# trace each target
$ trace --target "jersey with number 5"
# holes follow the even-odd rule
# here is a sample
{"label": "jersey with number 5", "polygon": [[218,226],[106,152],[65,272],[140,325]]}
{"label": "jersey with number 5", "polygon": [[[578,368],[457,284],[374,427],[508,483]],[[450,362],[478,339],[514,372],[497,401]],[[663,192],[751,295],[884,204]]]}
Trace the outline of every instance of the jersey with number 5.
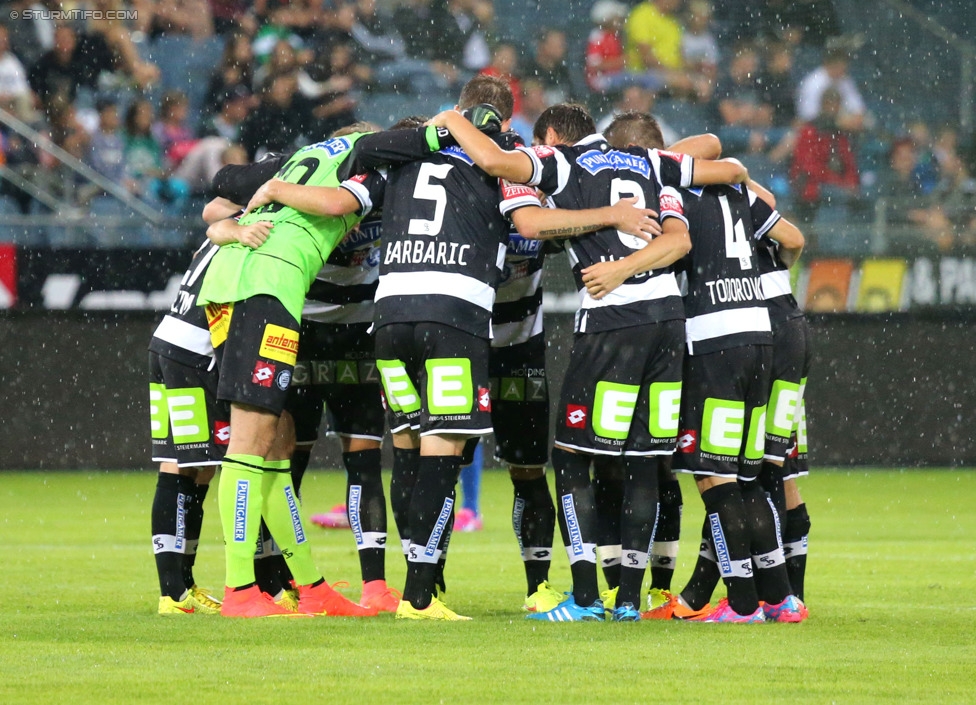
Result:
{"label": "jersey with number 5", "polygon": [[686,310],[686,342],[689,355],[704,354],[743,345],[772,344],[770,320],[761,282],[762,273],[757,255],[757,242],[779,219],[779,214],[743,185],[718,185],[684,191],[685,212],[688,218],[692,250],[679,264],[683,277],[687,277]]}
{"label": "jersey with number 5", "polygon": [[[682,198],[676,187],[692,184],[693,159],[686,156],[638,148],[612,149],[601,135],[592,135],[571,146],[538,146],[524,150],[533,161],[534,174],[530,182],[550,197],[556,207],[571,209],[597,208],[611,205],[624,198],[635,197],[637,207],[658,211],[661,219],[672,218],[684,219]],[[684,313],[675,277],[670,267],[642,273],[630,278],[607,296],[598,300],[587,294],[582,279],[582,270],[597,262],[621,259],[646,246],[645,240],[611,228],[567,240],[566,245],[580,297],[580,307],[576,319],[576,333],[598,332],[684,318]]]}
{"label": "jersey with number 5", "polygon": [[[491,338],[491,314],[507,248],[509,229],[502,211],[503,197],[498,180],[479,169],[460,147],[448,147],[420,161],[389,170],[383,209],[383,246],[380,261],[380,277],[375,299],[375,323],[377,327],[393,323],[435,322],[445,324],[484,338]],[[494,138],[505,148],[514,147],[516,138],[511,132]]]}

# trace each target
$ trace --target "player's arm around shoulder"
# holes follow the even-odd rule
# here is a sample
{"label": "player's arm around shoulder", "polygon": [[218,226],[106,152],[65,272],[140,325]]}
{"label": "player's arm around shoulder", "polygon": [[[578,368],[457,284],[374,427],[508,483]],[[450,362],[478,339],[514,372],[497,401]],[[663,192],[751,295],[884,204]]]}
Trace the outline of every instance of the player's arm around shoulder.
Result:
{"label": "player's arm around shoulder", "polygon": [[516,183],[529,183],[534,174],[534,168],[531,158],[520,150],[504,150],[489,137],[483,133],[462,114],[454,110],[448,110],[437,115],[429,123],[434,126],[447,128],[458,144],[475,163],[480,168],[489,174]]}
{"label": "player's arm around shoulder", "polygon": [[620,199],[615,205],[598,208],[575,210],[543,207],[539,204],[519,208],[511,213],[511,220],[523,238],[540,240],[573,237],[593,232],[610,227],[641,238],[648,242],[663,232],[654,210],[636,207],[637,197]]}
{"label": "player's arm around shoulder", "polygon": [[805,239],[801,231],[791,222],[781,217],[766,234],[780,244],[778,256],[785,266],[789,268],[799,259],[805,244]]}
{"label": "player's arm around shoulder", "polygon": [[669,266],[691,252],[692,244],[686,221],[678,218],[666,218],[662,226],[663,233],[642,249],[635,252],[622,259],[597,263],[583,270],[582,277],[588,292],[594,299],[601,299],[635,275]]}
{"label": "player's arm around shoulder", "polygon": [[342,187],[304,185],[287,182],[279,179],[271,179],[263,184],[255,193],[247,205],[246,213],[271,203],[279,203],[306,214],[322,216],[343,216],[358,211],[361,204],[352,193]]}
{"label": "player's arm around shoulder", "polygon": [[750,180],[748,171],[742,163],[732,157],[719,160],[695,159],[693,165],[692,185],[699,186],[718,184],[735,184],[746,183]]}
{"label": "player's arm around shoulder", "polygon": [[686,154],[696,159],[716,160],[720,158],[722,153],[722,145],[720,139],[715,135],[711,133],[705,133],[684,138],[673,144],[668,147],[668,151],[673,152]]}

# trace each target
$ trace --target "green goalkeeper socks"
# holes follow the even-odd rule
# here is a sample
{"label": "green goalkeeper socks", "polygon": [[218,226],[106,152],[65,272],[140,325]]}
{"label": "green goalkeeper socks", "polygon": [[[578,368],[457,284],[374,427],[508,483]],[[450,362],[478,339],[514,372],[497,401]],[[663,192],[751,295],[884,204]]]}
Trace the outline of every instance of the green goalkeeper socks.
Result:
{"label": "green goalkeeper socks", "polygon": [[300,585],[308,585],[314,583],[322,578],[313,561],[310,547],[300,514],[300,501],[291,477],[289,459],[279,461],[266,461],[262,487],[263,500],[262,515],[275,541],[281,549],[296,583]]}
{"label": "green goalkeeper socks", "polygon": [[[262,504],[262,477],[264,460],[259,456],[236,454],[226,456],[223,462],[218,488],[218,502],[225,543],[226,585],[232,588],[247,586],[255,582],[253,561],[260,523]],[[274,476],[279,473],[267,473]]]}

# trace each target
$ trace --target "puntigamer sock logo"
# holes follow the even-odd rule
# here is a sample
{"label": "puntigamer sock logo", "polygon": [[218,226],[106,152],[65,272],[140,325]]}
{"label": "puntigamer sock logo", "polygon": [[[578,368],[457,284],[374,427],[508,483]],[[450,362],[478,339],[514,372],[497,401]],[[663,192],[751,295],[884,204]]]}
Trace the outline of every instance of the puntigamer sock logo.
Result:
{"label": "puntigamer sock logo", "polygon": [[242,542],[246,541],[247,509],[249,490],[249,481],[241,479],[237,481],[235,503],[233,540],[236,542]]}

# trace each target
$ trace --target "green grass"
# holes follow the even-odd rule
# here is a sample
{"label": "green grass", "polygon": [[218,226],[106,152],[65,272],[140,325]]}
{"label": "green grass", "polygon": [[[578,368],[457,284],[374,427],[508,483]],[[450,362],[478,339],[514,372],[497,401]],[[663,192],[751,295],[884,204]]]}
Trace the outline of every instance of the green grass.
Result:
{"label": "green grass", "polygon": [[[524,578],[510,526],[511,485],[503,472],[487,472],[482,483],[486,531],[454,536],[448,573],[449,605],[476,621],[460,624],[395,623],[389,615],[371,620],[230,620],[201,616],[166,618],[155,615],[157,587],[148,535],[154,473],[3,473],[0,479],[0,532],[4,550],[0,585],[0,703],[170,702],[175,703],[418,703],[757,702],[976,701],[976,471],[869,471],[819,472],[801,482],[813,522],[807,588],[811,619],[805,624],[744,626],[649,622],[634,624],[555,624],[527,622],[520,611]],[[348,532],[312,530],[317,563],[331,581],[346,579],[358,586],[358,564]],[[217,588],[222,584],[222,554],[215,502],[210,495],[198,563],[198,582]],[[689,575],[703,512],[692,484],[683,481],[686,503],[677,588]],[[312,472],[305,483],[305,504],[313,511],[328,508],[342,496],[341,473]],[[559,587],[569,587],[568,562],[560,551],[551,576]],[[391,583],[402,583],[403,560],[391,552],[387,562]]]}

